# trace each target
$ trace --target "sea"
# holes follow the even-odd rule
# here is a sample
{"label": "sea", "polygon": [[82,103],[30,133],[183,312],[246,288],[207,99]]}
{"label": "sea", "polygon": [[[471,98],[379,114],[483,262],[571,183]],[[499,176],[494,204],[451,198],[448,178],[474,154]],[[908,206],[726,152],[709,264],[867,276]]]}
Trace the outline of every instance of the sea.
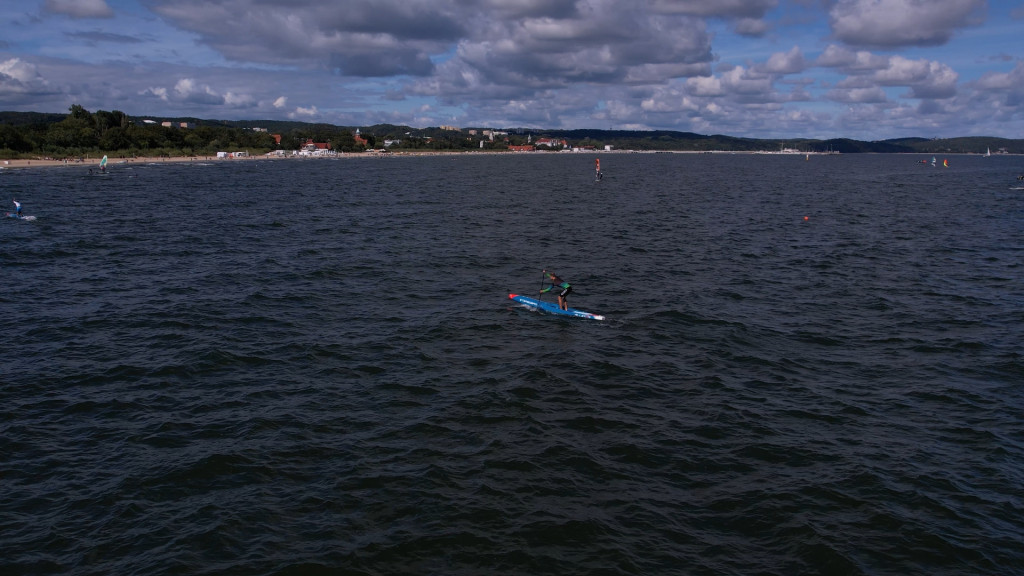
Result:
{"label": "sea", "polygon": [[[468,154],[415,157],[110,163],[104,175],[80,165],[0,170],[0,199],[17,198],[35,221],[0,221],[0,574],[13,575],[894,575],[1024,575],[1024,195],[1021,156],[940,155],[938,168],[925,155],[590,153]],[[540,313],[514,303],[507,294],[539,295],[547,269],[573,285],[568,305],[607,317],[599,321]]]}

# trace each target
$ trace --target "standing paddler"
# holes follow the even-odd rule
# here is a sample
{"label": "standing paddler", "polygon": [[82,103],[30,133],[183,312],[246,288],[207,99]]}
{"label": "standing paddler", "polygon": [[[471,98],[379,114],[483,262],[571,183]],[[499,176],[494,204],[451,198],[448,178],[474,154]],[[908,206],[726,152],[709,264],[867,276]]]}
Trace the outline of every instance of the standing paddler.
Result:
{"label": "standing paddler", "polygon": [[561,289],[561,291],[558,295],[558,305],[561,310],[567,310],[567,296],[571,293],[572,289],[571,285],[550,272],[543,270],[542,272],[551,283],[549,287],[540,290],[541,294],[554,290],[556,287]]}

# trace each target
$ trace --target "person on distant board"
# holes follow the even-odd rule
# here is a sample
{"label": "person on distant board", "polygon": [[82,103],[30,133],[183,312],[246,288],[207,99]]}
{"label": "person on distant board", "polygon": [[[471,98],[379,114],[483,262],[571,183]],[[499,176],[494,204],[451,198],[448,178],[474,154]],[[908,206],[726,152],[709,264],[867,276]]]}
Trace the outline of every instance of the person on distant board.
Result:
{"label": "person on distant board", "polygon": [[20,218],[22,215],[22,208],[21,203],[19,203],[16,199],[12,199],[16,209],[16,215]]}
{"label": "person on distant board", "polygon": [[541,294],[554,290],[556,287],[561,289],[561,291],[558,295],[558,305],[561,310],[567,310],[567,296],[571,293],[572,289],[571,285],[550,272],[543,270],[542,273],[553,283],[547,288],[539,290]]}

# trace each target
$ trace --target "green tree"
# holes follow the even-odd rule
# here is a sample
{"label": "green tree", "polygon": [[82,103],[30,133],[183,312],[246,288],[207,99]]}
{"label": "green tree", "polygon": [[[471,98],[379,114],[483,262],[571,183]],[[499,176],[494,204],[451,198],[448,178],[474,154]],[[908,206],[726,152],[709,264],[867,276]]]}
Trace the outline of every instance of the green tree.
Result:
{"label": "green tree", "polygon": [[0,126],[0,149],[21,153],[32,151],[32,143],[27,140],[20,130],[12,126],[4,124]]}
{"label": "green tree", "polygon": [[127,132],[120,126],[107,129],[100,138],[98,144],[100,149],[107,151],[111,151],[126,150],[132,147],[132,142]]}
{"label": "green tree", "polygon": [[68,115],[72,118],[79,120],[91,120],[92,116],[90,112],[80,105],[74,103],[69,109],[70,114]]}

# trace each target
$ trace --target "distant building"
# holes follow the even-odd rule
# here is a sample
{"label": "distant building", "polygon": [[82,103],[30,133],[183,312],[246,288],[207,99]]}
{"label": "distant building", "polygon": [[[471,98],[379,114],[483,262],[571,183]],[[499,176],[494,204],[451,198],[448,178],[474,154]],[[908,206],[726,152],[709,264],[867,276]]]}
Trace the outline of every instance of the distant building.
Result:
{"label": "distant building", "polygon": [[565,148],[569,146],[568,142],[564,139],[557,140],[550,138],[538,138],[536,142],[536,146],[543,146],[551,148],[556,147],[560,147]]}
{"label": "distant building", "polygon": [[331,149],[331,145],[328,141],[327,143],[315,142],[311,139],[308,139],[298,152],[298,156],[332,156],[336,153]]}
{"label": "distant building", "polygon": [[530,152],[536,149],[534,145],[509,145],[508,148],[509,151],[518,152]]}

